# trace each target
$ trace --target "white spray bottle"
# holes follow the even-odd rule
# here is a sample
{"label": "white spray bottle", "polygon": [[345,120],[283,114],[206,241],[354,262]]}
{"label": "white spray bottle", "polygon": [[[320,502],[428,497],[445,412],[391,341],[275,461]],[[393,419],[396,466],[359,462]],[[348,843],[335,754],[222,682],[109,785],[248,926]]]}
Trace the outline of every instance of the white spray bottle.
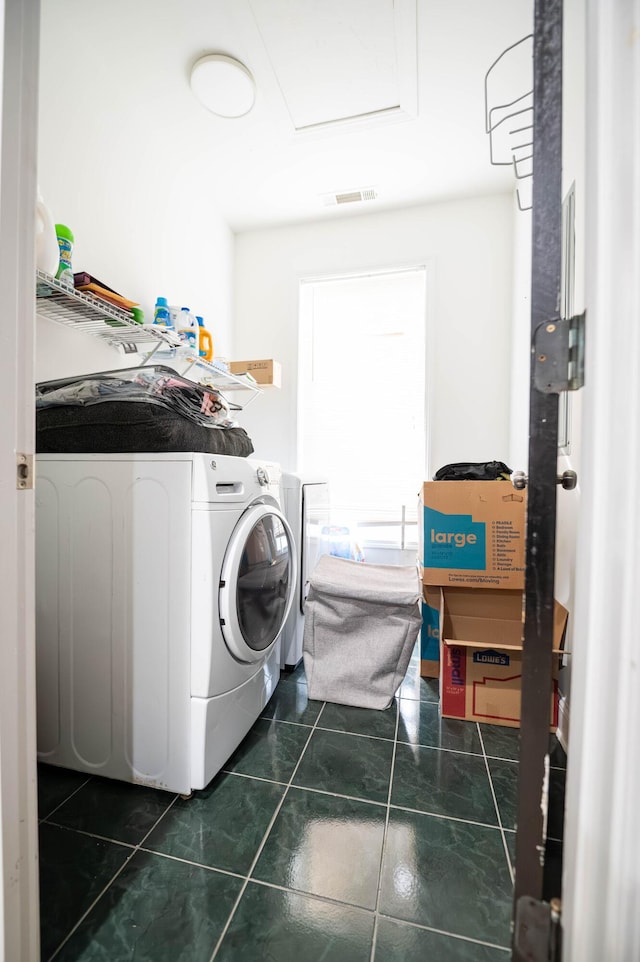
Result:
{"label": "white spray bottle", "polygon": [[54,221],[38,189],[35,213],[35,263],[37,268],[55,277],[59,262],[59,250]]}

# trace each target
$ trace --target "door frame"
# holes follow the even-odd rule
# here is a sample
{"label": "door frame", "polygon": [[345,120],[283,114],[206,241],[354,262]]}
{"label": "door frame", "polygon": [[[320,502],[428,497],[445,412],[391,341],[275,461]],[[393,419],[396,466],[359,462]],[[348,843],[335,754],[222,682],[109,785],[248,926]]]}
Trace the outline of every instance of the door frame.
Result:
{"label": "door frame", "polygon": [[4,311],[0,331],[0,383],[2,387],[3,426],[0,435],[0,488],[3,494],[0,515],[0,598],[2,605],[2,635],[0,648],[0,849],[2,864],[0,880],[0,958],[17,962],[34,962],[40,957],[37,822],[36,717],[35,678],[34,490],[17,488],[17,455],[34,455],[34,333],[35,329],[34,236],[36,185],[37,104],[40,13],[39,0],[4,0],[1,7],[3,32],[0,209],[0,294]]}
{"label": "door frame", "polygon": [[518,776],[517,825],[514,894],[514,960],[525,960],[518,948],[521,923],[517,916],[521,900],[541,900],[543,892],[543,854],[546,841],[546,806],[548,802],[549,727],[553,647],[558,436],[558,393],[544,390],[535,384],[538,368],[548,362],[553,345],[544,353],[534,347],[540,328],[558,336],[558,325],[547,323],[558,319],[560,306],[562,230],[562,74],[563,0],[535,0],[534,25],[534,119],[531,275],[531,348],[527,520],[521,715]]}

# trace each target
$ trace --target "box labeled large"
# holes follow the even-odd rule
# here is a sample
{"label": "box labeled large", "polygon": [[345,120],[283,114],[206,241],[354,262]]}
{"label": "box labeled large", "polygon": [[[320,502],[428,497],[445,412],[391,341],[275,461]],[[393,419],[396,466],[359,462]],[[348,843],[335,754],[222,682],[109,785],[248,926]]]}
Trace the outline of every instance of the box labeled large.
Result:
{"label": "box labeled large", "polygon": [[260,360],[234,361],[229,363],[229,369],[232,374],[240,374],[249,373],[259,385],[266,386],[281,387],[281,363],[272,359],[264,359]]}
{"label": "box labeled large", "polygon": [[[516,727],[520,724],[522,665],[523,597],[522,591],[468,588],[444,588],[441,592],[441,657],[440,692],[442,716]],[[568,612],[557,600],[554,604],[553,643],[555,654],[550,688],[551,702],[549,723],[551,731],[555,731],[558,721],[558,677],[561,653]]]}
{"label": "box labeled large", "polygon": [[424,585],[441,586],[464,585],[491,588],[522,589],[524,585],[526,522],[526,505],[524,493],[515,490],[509,481],[439,481],[424,483],[420,494],[419,527],[419,553]]}
{"label": "box labeled large", "polygon": [[440,656],[440,588],[431,586],[423,585],[423,594],[421,606],[422,616],[422,624],[420,636],[420,673],[422,677],[439,678]]}

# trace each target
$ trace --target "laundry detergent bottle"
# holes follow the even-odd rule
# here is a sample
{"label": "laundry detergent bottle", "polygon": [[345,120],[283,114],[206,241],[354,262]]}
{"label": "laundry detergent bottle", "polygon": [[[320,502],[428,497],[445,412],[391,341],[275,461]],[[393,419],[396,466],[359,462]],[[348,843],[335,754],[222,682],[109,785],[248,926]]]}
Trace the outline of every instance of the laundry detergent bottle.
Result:
{"label": "laundry detergent bottle", "polygon": [[209,361],[213,360],[214,352],[213,342],[211,334],[204,326],[204,322],[202,316],[196,316],[196,319],[199,326],[199,337],[198,341],[199,351],[199,356],[205,360]]}
{"label": "laundry detergent bottle", "polygon": [[59,250],[59,265],[57,270],[56,277],[60,282],[74,288],[74,278],[72,264],[72,255],[74,240],[74,234],[68,226],[61,224],[56,224],[55,228]]}
{"label": "laundry detergent bottle", "polygon": [[199,326],[196,317],[190,311],[188,307],[182,307],[176,317],[175,324],[177,333],[183,343],[182,346],[194,352],[198,357],[199,345]]}
{"label": "laundry detergent bottle", "polygon": [[170,314],[167,299],[164,297],[157,297],[154,312],[154,318],[153,323],[162,326],[167,327],[171,325]]}

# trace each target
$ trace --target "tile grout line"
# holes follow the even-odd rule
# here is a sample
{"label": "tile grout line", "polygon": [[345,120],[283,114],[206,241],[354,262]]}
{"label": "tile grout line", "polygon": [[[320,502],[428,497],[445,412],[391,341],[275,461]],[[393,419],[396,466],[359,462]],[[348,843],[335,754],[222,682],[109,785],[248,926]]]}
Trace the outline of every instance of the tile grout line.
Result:
{"label": "tile grout line", "polygon": [[[377,801],[359,796],[340,793],[305,785],[297,785],[293,786],[300,791],[353,801],[377,807],[385,807],[389,804],[390,809],[394,811],[423,815],[431,818],[435,818],[488,828],[500,832],[500,826],[471,819],[467,819],[432,811],[414,808],[410,806]],[[234,771],[230,770],[223,770],[225,774],[232,775],[251,780],[264,782],[268,784],[286,786],[286,783]],[[474,757],[482,758],[477,753]],[[399,746],[406,743],[398,742]]]}
{"label": "tile grout line", "polygon": [[311,728],[314,726],[305,722],[295,721],[288,719],[275,718],[274,716],[262,715],[257,720],[272,722],[276,722],[297,727]]}
{"label": "tile grout line", "polygon": [[165,810],[158,818],[136,846],[132,849],[131,853],[125,860],[109,881],[67,934],[47,961],[51,962],[58,954],[110,887],[127,866],[149,836],[175,803],[178,797],[177,793]]}
{"label": "tile grout line", "polygon": [[[409,740],[397,737],[398,726],[396,723],[396,734],[392,737],[388,737],[343,729],[324,727],[315,723],[311,726],[305,723],[265,716],[260,716],[260,720],[275,722],[307,728],[315,727],[319,730],[339,734],[352,735],[358,737],[387,742],[396,742],[413,748],[417,747],[459,755],[468,755],[481,758],[483,753],[454,748],[448,748],[419,741]],[[499,760],[512,761],[512,759],[501,759],[497,756],[492,756]],[[424,702],[421,704],[437,704]]]}
{"label": "tile grout line", "polygon": [[[345,794],[303,785],[295,785],[294,787],[299,791],[352,801],[380,808],[386,807],[386,802],[382,802],[353,795],[349,795]],[[267,782],[270,784],[283,785],[286,787],[286,783],[278,782]],[[252,776],[246,775],[241,777],[252,778]],[[267,780],[260,779],[262,782]]]}
{"label": "tile grout line", "polygon": [[408,742],[398,738],[398,744],[405,745],[411,748],[425,748],[434,751],[443,752],[455,755],[463,755],[477,758],[482,757],[480,753],[453,748],[446,748],[439,745],[430,745],[419,742]]}
{"label": "tile grout line", "polygon": [[209,962],[213,962],[219,950],[235,916],[236,912],[248,885],[252,873],[261,855],[265,845],[286,798],[302,760],[316,728],[318,721],[324,710],[326,702],[322,706],[314,724],[310,731],[296,764],[286,785],[284,793],[271,818],[252,862],[222,931],[215,945]]}
{"label": "tile grout line", "polygon": [[61,824],[57,822],[52,822],[46,821],[45,824],[65,832],[72,832],[81,836],[103,841],[129,849],[134,850],[137,848],[137,844],[123,841],[83,829]]}
{"label": "tile grout line", "polygon": [[344,901],[315,893],[288,888],[286,886],[256,878],[251,880],[254,884],[288,894],[294,893],[306,898],[330,905],[341,907],[346,906],[369,916],[374,916],[397,923],[401,925],[438,934],[463,942],[508,952],[508,947],[446,930],[396,917],[383,912],[376,913],[376,909],[370,909],[360,904]]}
{"label": "tile grout line", "polygon": [[381,918],[423,931],[427,931],[473,945],[479,945],[493,949],[497,949],[506,953],[510,952],[509,947],[499,945],[485,940],[479,939],[452,932],[432,926],[424,925],[404,919],[399,919],[385,913],[378,913]]}
{"label": "tile grout line", "polygon": [[[297,785],[291,786],[302,792],[353,801],[376,808],[388,808],[395,812],[404,812],[491,829],[497,831],[501,830],[499,825],[486,823],[430,811],[373,800],[353,795],[348,795],[308,786]],[[180,861],[244,878],[244,874],[232,872],[213,866],[172,855],[144,846],[144,841],[149,834],[139,843],[126,842],[120,839],[55,822],[45,822],[56,828],[135,850],[137,848],[143,851]],[[227,770],[225,774],[249,780],[286,788],[287,783]],[[159,818],[163,819],[173,804],[173,801]],[[551,841],[563,841],[550,836]],[[157,821],[150,832],[157,828]],[[512,830],[504,830],[513,834]]]}
{"label": "tile grout line", "polygon": [[274,779],[269,779],[262,776],[251,775],[231,769],[221,768],[217,774],[231,775],[239,777],[267,783],[270,784],[286,786],[287,783]]}
{"label": "tile grout line", "polygon": [[202,862],[199,862],[162,852],[152,848],[141,846],[138,851],[172,861],[187,865],[207,871],[243,880],[245,877],[242,873],[219,867],[208,865]]}
{"label": "tile grout line", "polygon": [[383,736],[371,735],[367,733],[350,731],[344,729],[326,728],[322,726],[318,726],[318,730],[332,733],[352,735],[357,737],[370,739],[389,743],[395,740],[392,738],[388,738]]}
{"label": "tile grout line", "polygon": [[91,781],[92,776],[90,774],[89,777],[55,807],[45,816],[38,821],[41,823],[45,822],[75,795]]}
{"label": "tile grout line", "polygon": [[118,870],[114,874],[87,909],[70,930],[49,958],[49,962],[56,957],[78,928],[106,892],[121,873],[135,853],[135,849],[125,860]]}
{"label": "tile grout line", "polygon": [[282,892],[289,895],[294,894],[306,898],[312,899],[328,905],[339,907],[347,907],[363,913],[369,916],[374,916],[374,910],[355,902],[346,901],[317,893],[298,889],[288,888],[287,886],[257,878],[251,878],[250,880],[256,885]]}
{"label": "tile grout line", "polygon": [[374,912],[374,922],[370,958],[370,962],[374,962],[375,957],[379,914],[379,907],[386,845],[391,808],[391,800],[393,784],[396,754],[398,742],[397,738],[400,719],[400,710],[398,705],[396,705],[396,721],[388,789],[385,820],[380,857],[378,882]]}
{"label": "tile grout line", "polygon": [[369,738],[381,741],[392,742],[394,738],[387,738],[383,736],[378,736],[360,732],[351,731],[344,729],[332,728],[328,728],[314,724],[312,725],[302,722],[297,722],[286,719],[281,719],[265,716],[260,716],[260,720],[275,722],[282,724],[291,725],[298,727],[311,728],[317,728],[317,730],[340,734],[347,734],[365,738]]}
{"label": "tile grout line", "polygon": [[495,791],[490,768],[479,723],[476,723],[483,752],[484,760],[497,817],[507,863],[512,885],[513,886],[515,881],[515,877],[507,842]]}
{"label": "tile grout line", "polygon": [[432,818],[455,822],[460,824],[471,825],[496,831],[501,831],[501,826],[498,824],[492,824],[470,819],[466,819],[451,815],[444,814],[440,812],[427,811],[405,806],[400,806],[391,804],[390,807],[393,811],[406,812]]}

